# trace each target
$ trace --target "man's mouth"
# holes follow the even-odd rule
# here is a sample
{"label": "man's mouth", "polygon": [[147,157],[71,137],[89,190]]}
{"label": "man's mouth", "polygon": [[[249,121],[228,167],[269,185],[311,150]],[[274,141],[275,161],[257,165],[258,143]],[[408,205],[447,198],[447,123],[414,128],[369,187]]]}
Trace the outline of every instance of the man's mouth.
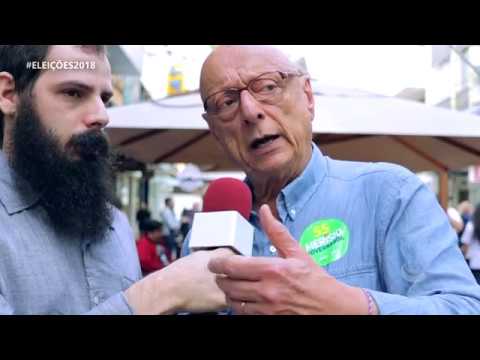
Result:
{"label": "man's mouth", "polygon": [[255,139],[250,145],[250,147],[251,149],[256,150],[271,143],[280,137],[280,135],[267,135],[260,138]]}
{"label": "man's mouth", "polygon": [[102,133],[98,132],[92,131],[73,136],[67,143],[65,146],[65,149],[69,154],[72,158],[93,161],[97,160],[102,157],[104,158],[108,156],[108,141]]}

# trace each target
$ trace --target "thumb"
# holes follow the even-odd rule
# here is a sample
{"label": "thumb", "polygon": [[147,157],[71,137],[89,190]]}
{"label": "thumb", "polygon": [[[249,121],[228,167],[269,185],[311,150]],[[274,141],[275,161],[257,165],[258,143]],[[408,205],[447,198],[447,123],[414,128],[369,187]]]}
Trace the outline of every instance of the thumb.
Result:
{"label": "thumb", "polygon": [[302,249],[298,243],[289,232],[287,228],[274,217],[268,205],[264,204],[259,209],[260,220],[262,227],[270,241],[279,253],[282,258],[293,258],[310,259],[309,255]]}

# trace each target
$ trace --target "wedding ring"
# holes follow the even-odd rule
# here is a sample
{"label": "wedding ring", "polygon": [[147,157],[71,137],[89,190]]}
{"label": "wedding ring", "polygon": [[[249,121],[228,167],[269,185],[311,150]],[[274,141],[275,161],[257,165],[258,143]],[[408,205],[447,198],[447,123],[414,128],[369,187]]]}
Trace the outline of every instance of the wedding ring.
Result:
{"label": "wedding ring", "polygon": [[245,314],[245,308],[246,302],[241,302],[241,309],[243,314]]}

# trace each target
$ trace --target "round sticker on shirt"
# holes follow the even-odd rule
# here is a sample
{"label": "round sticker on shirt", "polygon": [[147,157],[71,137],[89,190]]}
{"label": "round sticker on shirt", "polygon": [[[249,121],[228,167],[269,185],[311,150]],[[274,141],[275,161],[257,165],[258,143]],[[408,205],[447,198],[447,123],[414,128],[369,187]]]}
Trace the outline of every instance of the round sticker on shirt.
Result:
{"label": "round sticker on shirt", "polygon": [[349,229],[343,221],[336,219],[325,219],[313,223],[306,228],[301,237],[300,242],[301,247],[311,256],[318,265],[323,266],[327,265],[341,258],[346,252],[348,248],[349,238]]}

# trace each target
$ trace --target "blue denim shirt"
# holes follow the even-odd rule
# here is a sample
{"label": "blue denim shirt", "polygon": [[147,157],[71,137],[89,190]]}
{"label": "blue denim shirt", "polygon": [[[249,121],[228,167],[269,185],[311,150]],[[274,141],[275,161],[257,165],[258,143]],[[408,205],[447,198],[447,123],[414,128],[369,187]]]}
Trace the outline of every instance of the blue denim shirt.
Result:
{"label": "blue denim shirt", "polygon": [[114,209],[114,221],[107,235],[99,241],[91,242],[89,238],[78,239],[56,232],[50,224],[47,214],[39,204],[39,195],[34,193],[26,182],[13,173],[4,154],[0,150],[0,314],[132,314],[132,310],[127,303],[123,291],[141,277],[140,267],[132,231],[124,214]]}
{"label": "blue denim shirt", "polygon": [[[325,156],[313,144],[313,156],[301,175],[282,190],[276,201],[280,218],[295,238],[299,239],[309,225],[321,219],[338,219],[345,223],[350,233],[349,247],[344,256],[324,267],[326,271],[339,280],[350,285],[369,289],[379,309],[380,314],[480,314],[480,288],[476,283],[457,245],[457,237],[435,196],[420,180],[417,176],[401,166],[385,163],[366,163],[333,160]],[[262,230],[257,213],[251,212],[250,222],[255,228],[254,242],[252,252],[253,256],[277,256],[276,251]],[[183,253],[188,254],[188,239],[184,245]]]}

